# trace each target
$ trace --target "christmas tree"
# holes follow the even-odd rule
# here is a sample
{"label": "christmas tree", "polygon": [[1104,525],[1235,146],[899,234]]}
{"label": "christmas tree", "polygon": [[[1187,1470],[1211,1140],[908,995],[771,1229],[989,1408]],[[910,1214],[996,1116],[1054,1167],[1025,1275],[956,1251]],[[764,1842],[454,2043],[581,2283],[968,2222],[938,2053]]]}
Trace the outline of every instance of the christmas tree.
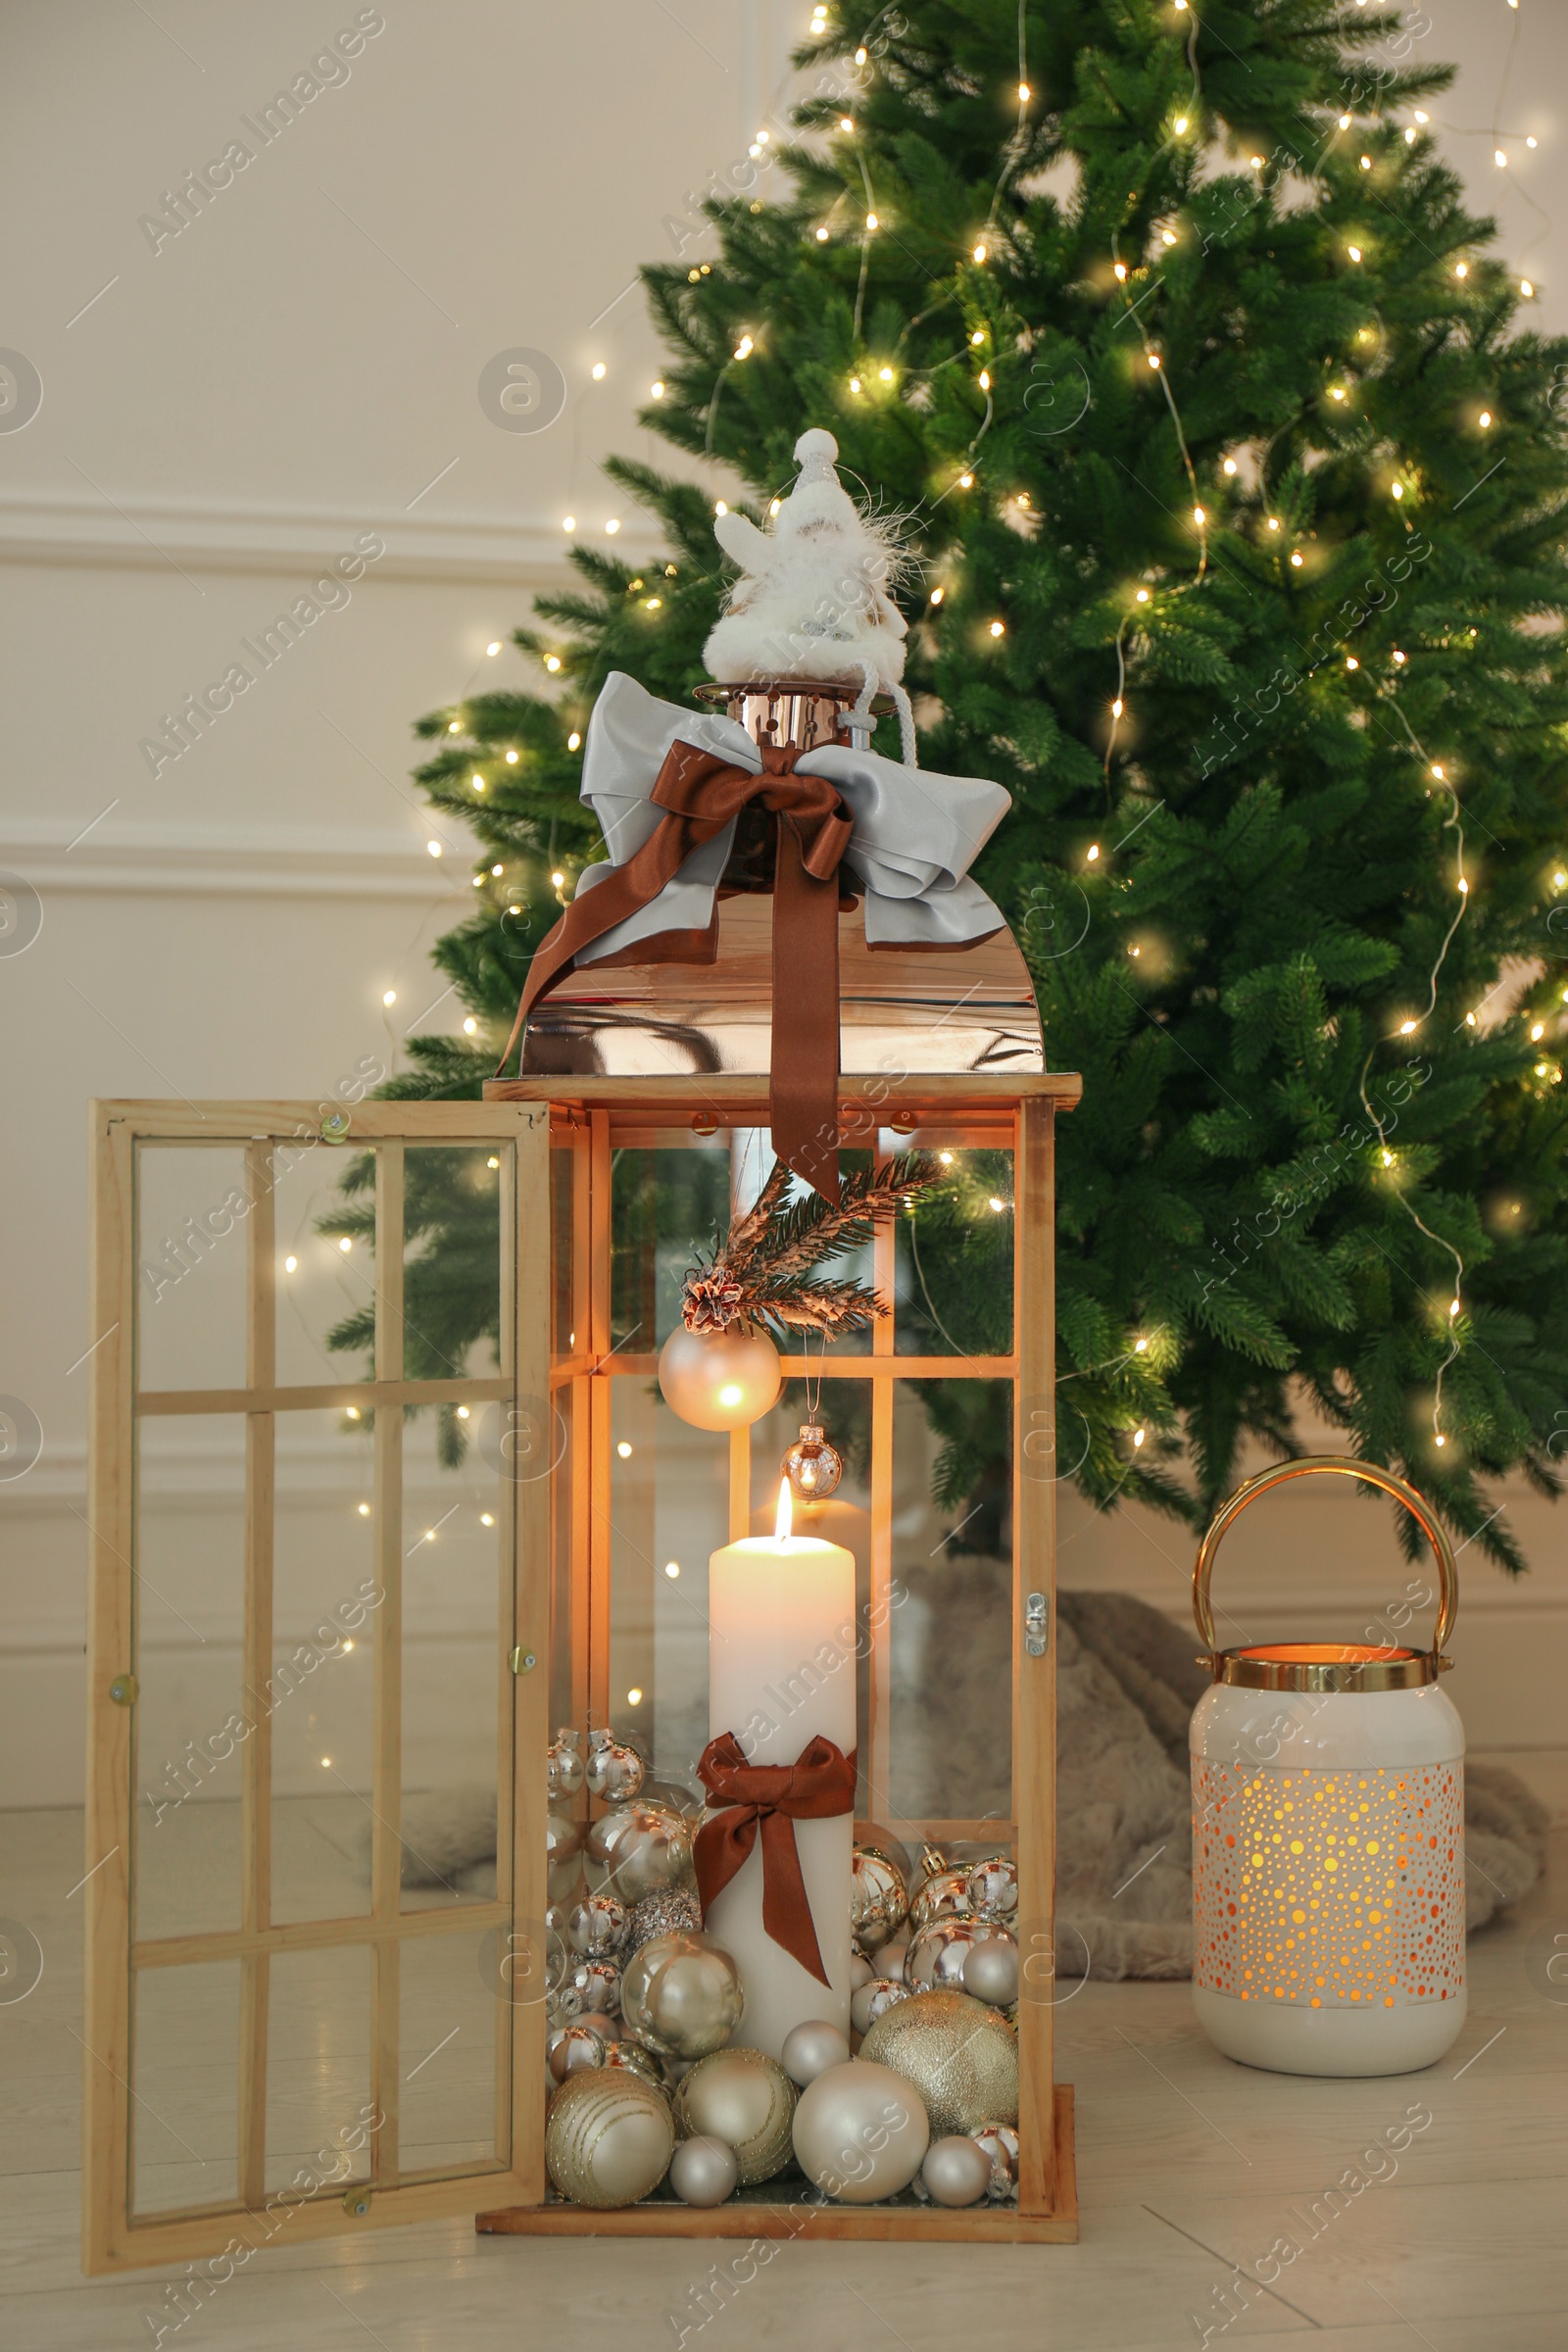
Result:
{"label": "christmas tree", "polygon": [[[687,702],[730,574],[713,542],[712,461],[749,485],[763,528],[803,427],[824,424],[879,511],[900,515],[920,571],[901,593],[924,764],[1004,782],[1015,804],[975,872],[1009,914],[1034,972],[1052,1066],[1083,1071],[1084,1104],[1059,1130],[1059,1365],[1063,1460],[1097,1502],[1128,1495],[1200,1519],[1229,1484],[1243,1437],[1293,1449],[1293,1383],[1369,1459],[1406,1469],[1454,1526],[1512,1568],[1524,1565],[1481,1482],[1517,1469],[1548,1493],[1568,1417],[1568,1187],[1561,1066],[1568,888],[1560,626],[1568,451],[1557,402],[1568,347],[1530,330],[1531,297],[1433,147],[1424,107],[1450,70],[1412,63],[1393,14],[1309,0],[908,0],[864,27],[824,7],[797,60],[812,83],[789,139],[758,139],[769,192],[709,203],[702,252],[643,272],[671,359],[642,417],[692,462],[684,479],[619,461],[609,471],[662,527],[666,555],[641,566],[577,547],[577,591],[544,598],[515,643],[544,664],[539,693],[478,693],[419,723],[436,748],[419,780],[486,845],[471,918],[438,946],[479,1037],[414,1039],[399,1096],[475,1096],[508,1030],[530,955],[600,845],[578,796],[581,732],[611,669]],[[932,1315],[985,1324],[987,1245],[956,1195],[927,1204]],[[999,1433],[952,1426],[943,1462],[952,1498],[994,1487]]]}

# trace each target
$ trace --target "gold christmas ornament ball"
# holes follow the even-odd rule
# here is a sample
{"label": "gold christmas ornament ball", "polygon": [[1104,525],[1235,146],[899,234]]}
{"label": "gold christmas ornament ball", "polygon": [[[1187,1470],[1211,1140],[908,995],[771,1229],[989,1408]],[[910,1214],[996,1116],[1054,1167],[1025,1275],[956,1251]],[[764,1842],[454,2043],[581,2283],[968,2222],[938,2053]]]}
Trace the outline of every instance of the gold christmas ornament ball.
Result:
{"label": "gold christmas ornament ball", "polygon": [[925,2102],[933,2130],[940,2135],[974,2132],[983,2123],[1016,2123],[1018,2111],[1018,2056],[1015,2036],[996,2011],[959,1990],[919,1991],[893,2005],[874,2023],[861,2045],[860,2061],[884,2065],[909,2081]]}
{"label": "gold christmas ornament ball", "polygon": [[584,1777],[584,1760],[581,1750],[581,1733],[574,1728],[562,1727],[547,1751],[547,1773],[548,1794],[553,1806],[558,1800],[574,1798],[582,1788]]}
{"label": "gold christmas ornament ball", "polygon": [[589,1733],[589,1749],[584,1776],[589,1793],[613,1805],[636,1796],[643,1786],[646,1770],[643,1758],[634,1748],[618,1742],[609,1729],[596,1729]]}
{"label": "gold christmas ornament ball", "polygon": [[604,2042],[604,2066],[606,2070],[624,2069],[634,2073],[662,2093],[663,2083],[659,2062],[652,2053],[627,2037]]}
{"label": "gold christmas ornament ball", "polygon": [[802,2094],[795,2112],[793,2138],[796,2160],[814,2185],[838,2201],[863,2205],[895,2196],[911,2184],[929,2145],[930,2128],[924,2105],[906,2079],[887,2066],[861,2059],[829,2069],[814,2080]]}
{"label": "gold christmas ornament ball", "polygon": [[862,1952],[872,1956],[902,1929],[907,1912],[907,1897],[903,1874],[889,1855],[870,1845],[857,1845],[853,1852],[850,1905],[852,1936]]}
{"label": "gold christmas ornament ball", "polygon": [[550,2179],[561,2194],[576,2204],[604,2211],[628,2206],[648,2195],[664,2177],[674,2146],[674,2126],[663,2094],[627,2068],[573,2072],[550,2100],[545,2129],[545,2160]]}
{"label": "gold christmas ornament ball", "polygon": [[609,2044],[601,2034],[586,2025],[574,2022],[564,2025],[550,2033],[547,2043],[547,2070],[555,2083],[564,2083],[569,2074],[584,2070],[593,2071],[604,2067]]}
{"label": "gold christmas ornament ball", "polygon": [[674,2096],[674,2120],[681,2138],[711,2136],[734,2150],[740,2183],[749,2186],[774,2178],[789,2161],[797,2090],[779,2063],[759,2050],[741,2047],[714,2051],[684,2074]]}
{"label": "gold christmas ornament ball", "polygon": [[749,1427],[773,1405],[783,1383],[778,1351],[762,1334],[744,1335],[737,1327],[717,1333],[694,1333],[679,1323],[662,1345],[657,1373],[663,1397],[678,1416],[697,1428],[717,1432]]}
{"label": "gold christmas ornament ball", "polygon": [[626,2030],[634,2038],[662,2058],[696,2060],[721,2049],[743,2017],[744,1997],[739,1971],[730,1954],[702,1934],[678,1933],[653,1938],[638,1948],[627,1963],[621,1982],[621,2015]]}
{"label": "gold christmas ornament ball", "polygon": [[804,1500],[824,1500],[838,1489],[843,1475],[843,1460],[837,1448],[828,1442],[823,1427],[812,1422],[802,1426],[799,1440],[787,1449],[782,1459],[781,1469],[796,1496]]}
{"label": "gold christmas ornament ball", "polygon": [[691,1824],[671,1807],[635,1800],[614,1806],[592,1825],[585,1843],[588,1874],[597,1890],[607,1892],[628,1907],[662,1889],[694,1885]]}
{"label": "gold christmas ornament ball", "polygon": [[792,2028],[783,2040],[780,2056],[784,2070],[794,2083],[803,2088],[829,2067],[847,2062],[850,2057],[849,2041],[843,2031],[829,2021],[806,2021]]}
{"label": "gold christmas ornament ball", "polygon": [[725,2201],[733,2192],[740,2179],[735,2151],[720,2139],[701,2134],[677,2143],[667,2173],[670,2187],[685,2204],[708,2209]]}
{"label": "gold christmas ornament ball", "polygon": [[967,2207],[988,2197],[993,2172],[991,2155],[972,2138],[964,2135],[947,2135],[933,2141],[927,2151],[918,2178],[933,2202],[949,2208]]}

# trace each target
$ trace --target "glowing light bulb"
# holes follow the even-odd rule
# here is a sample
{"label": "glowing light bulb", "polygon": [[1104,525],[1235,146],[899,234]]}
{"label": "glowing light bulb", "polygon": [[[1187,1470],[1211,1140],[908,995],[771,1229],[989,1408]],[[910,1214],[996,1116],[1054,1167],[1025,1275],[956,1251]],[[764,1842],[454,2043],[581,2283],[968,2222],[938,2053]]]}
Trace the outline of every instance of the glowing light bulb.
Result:
{"label": "glowing light bulb", "polygon": [[338,1246],[340,1252],[347,1254],[351,1251],[353,1246],[352,1237],[344,1236],[338,1240]]}
{"label": "glowing light bulb", "polygon": [[1193,518],[1197,524],[1201,525],[1206,521],[1205,510],[1200,506],[1196,506],[1193,511]]}
{"label": "glowing light bulb", "polygon": [[389,1007],[396,1003],[397,999],[395,990],[390,989],[383,992],[382,999],[383,1005]]}
{"label": "glowing light bulb", "polygon": [[1467,878],[1460,877],[1457,884],[1457,889],[1460,895],[1467,896],[1469,892],[1470,886]]}
{"label": "glowing light bulb", "polygon": [[1413,1033],[1418,1025],[1414,1019],[1407,1019],[1399,1024],[1398,1035],[1408,1035]]}
{"label": "glowing light bulb", "polygon": [[1180,116],[1175,119],[1174,129],[1177,135],[1184,135],[1189,127],[1189,118],[1185,116]]}
{"label": "glowing light bulb", "polygon": [[1382,1164],[1386,1167],[1391,1167],[1394,1163],[1394,1153],[1385,1148],[1381,1154]]}
{"label": "glowing light bulb", "polygon": [[721,499],[715,502],[713,510],[715,516],[722,516],[728,513],[727,503]]}
{"label": "glowing light bulb", "polygon": [[1465,279],[1468,274],[1468,267],[1466,263],[1461,262],[1455,265],[1454,274],[1457,279]]}
{"label": "glowing light bulb", "polygon": [[1134,1432],[1133,1441],[1135,1447],[1140,1447],[1145,1444],[1146,1432],[1142,1427]]}
{"label": "glowing light bulb", "polygon": [[546,657],[544,665],[550,673],[558,673],[562,666],[561,658],[556,655],[552,654]]}
{"label": "glowing light bulb", "polygon": [[854,119],[848,116],[840,117],[839,128],[846,133],[853,133],[855,126]]}
{"label": "glowing light bulb", "polygon": [[1238,471],[1237,462],[1228,456],[1223,462],[1223,472],[1230,477],[1234,477]]}
{"label": "glowing light bulb", "polygon": [[1504,151],[1499,148],[1494,150],[1494,166],[1499,169],[1505,169],[1507,164],[1507,157]]}
{"label": "glowing light bulb", "polygon": [[1416,130],[1412,127],[1407,126],[1402,134],[1406,144],[1413,144],[1417,136]]}
{"label": "glowing light bulb", "polygon": [[474,1016],[466,1016],[463,1025],[464,1034],[470,1036],[477,1034],[478,1022]]}
{"label": "glowing light bulb", "polygon": [[493,877],[498,877],[502,876],[504,869],[503,865],[499,862],[494,864],[490,870]]}
{"label": "glowing light bulb", "polygon": [[681,1571],[679,1562],[674,1560],[664,1562],[663,1571],[666,1578],[672,1581],[679,1578]]}
{"label": "glowing light bulb", "polygon": [[987,250],[986,245],[982,242],[976,244],[972,250],[972,258],[976,264],[983,264],[987,258]]}
{"label": "glowing light bulb", "polygon": [[1348,671],[1356,671],[1359,667],[1358,659],[1352,656],[1347,656],[1346,666]]}
{"label": "glowing light bulb", "polygon": [[457,733],[461,732],[461,721],[456,719],[449,723],[448,732]]}
{"label": "glowing light bulb", "polygon": [[1148,1350],[1149,1343],[1148,1338],[1139,1338],[1135,1343],[1135,1352],[1144,1352]]}
{"label": "glowing light bulb", "polygon": [[1446,1439],[1442,1433],[1438,1433],[1435,1437],[1435,1445],[1440,1448],[1445,1447],[1446,1444]]}
{"label": "glowing light bulb", "polygon": [[623,1440],[617,1443],[616,1449],[617,1455],[622,1459],[630,1458],[633,1452],[633,1446],[628,1442]]}
{"label": "glowing light bulb", "polygon": [[1351,117],[1348,114],[1342,114],[1337,124],[1342,130],[1349,128],[1351,123]]}
{"label": "glowing light bulb", "polygon": [[593,365],[591,371],[592,379],[596,381],[603,380],[607,372],[606,363],[600,362]]}
{"label": "glowing light bulb", "polygon": [[662,380],[655,380],[650,387],[651,397],[658,401],[665,396],[665,386]]}
{"label": "glowing light bulb", "polygon": [[1004,623],[1000,620],[993,620],[989,625],[989,633],[993,639],[1000,639],[1004,633]]}
{"label": "glowing light bulb", "polygon": [[519,754],[514,749],[509,749],[505,755],[506,764],[517,764]]}
{"label": "glowing light bulb", "polygon": [[855,393],[859,393],[861,389],[861,380],[858,374],[850,378],[850,390]]}
{"label": "glowing light bulb", "polygon": [[1148,364],[1151,369],[1157,370],[1161,368],[1161,357],[1156,353],[1151,353],[1148,359]]}
{"label": "glowing light bulb", "polygon": [[1100,859],[1101,852],[1099,844],[1094,843],[1089,846],[1087,853],[1087,861],[1092,863]]}
{"label": "glowing light bulb", "polygon": [[457,1408],[457,1417],[461,1420],[467,1420],[471,1417],[469,1408],[466,1405],[460,1404]]}
{"label": "glowing light bulb", "polygon": [[1271,531],[1277,531],[1282,527],[1279,518],[1274,516],[1267,517],[1267,528]]}
{"label": "glowing light bulb", "polygon": [[1446,781],[1446,772],[1444,766],[1440,763],[1433,763],[1431,770],[1432,776],[1441,781]]}
{"label": "glowing light bulb", "polygon": [[557,869],[551,873],[551,885],[558,890],[564,887],[565,877],[564,871]]}
{"label": "glowing light bulb", "polygon": [[1020,102],[1027,103],[1033,94],[1030,85],[1025,82],[1020,81],[1017,87],[1017,94]]}
{"label": "glowing light bulb", "polygon": [[640,1704],[643,1697],[643,1692],[640,1687],[633,1687],[628,1690],[626,1695],[628,1704],[635,1707]]}
{"label": "glowing light bulb", "polygon": [[953,1165],[954,1153],[950,1151],[944,1151],[938,1153],[939,1163],[945,1166]]}
{"label": "glowing light bulb", "polygon": [[573,753],[580,748],[582,738],[579,731],[574,730],[567,736],[567,750]]}
{"label": "glowing light bulb", "polygon": [[973,473],[965,471],[958,478],[958,486],[966,489],[973,486]]}
{"label": "glowing light bulb", "polygon": [[1114,274],[1119,281],[1125,281],[1127,274],[1127,267],[1118,261],[1114,266]]}
{"label": "glowing light bulb", "polygon": [[1331,387],[1330,397],[1336,401],[1343,402],[1347,396],[1345,389],[1339,386]]}
{"label": "glowing light bulb", "polygon": [[439,841],[431,839],[426,844],[427,854],[433,858],[439,858],[443,854],[443,846]]}
{"label": "glowing light bulb", "polygon": [[616,535],[620,527],[620,520],[614,516],[606,520],[605,528],[608,535]]}
{"label": "glowing light bulb", "polygon": [[1145,588],[1140,588],[1136,593],[1136,601],[1141,604],[1149,603],[1150,599],[1150,592]]}
{"label": "glowing light bulb", "polygon": [[1544,1024],[1538,1022],[1531,1026],[1530,1035],[1532,1042],[1538,1042],[1544,1034]]}
{"label": "glowing light bulb", "polygon": [[1479,420],[1480,426],[1484,429],[1490,428],[1493,422],[1492,414],[1488,411],[1484,411],[1480,414]]}
{"label": "glowing light bulb", "polygon": [[879,225],[879,219],[876,213],[868,212],[865,217],[865,225],[868,231],[874,232]]}
{"label": "glowing light bulb", "polygon": [[486,1528],[493,1527],[495,1523],[494,1513],[482,1512],[480,1516],[480,1524]]}
{"label": "glowing light bulb", "polygon": [[1290,562],[1293,567],[1301,567],[1303,564],[1303,558],[1299,552],[1292,552]]}
{"label": "glowing light bulb", "polygon": [[1177,241],[1175,234],[1167,229],[1160,232],[1162,244],[1168,248],[1174,246]]}
{"label": "glowing light bulb", "polygon": [[285,1272],[291,1273],[297,1270],[298,1261],[297,1256],[290,1254],[285,1257],[284,1264]]}
{"label": "glowing light bulb", "polygon": [[932,606],[940,606],[944,600],[945,590],[939,586],[931,591],[929,601]]}
{"label": "glowing light bulb", "polygon": [[1396,501],[1402,501],[1404,494],[1403,484],[1396,482],[1392,485],[1391,494]]}
{"label": "glowing light bulb", "polygon": [[498,655],[502,649],[500,641],[491,641],[486,648],[487,657],[493,658]]}
{"label": "glowing light bulb", "polygon": [[981,389],[987,391],[991,388],[991,378],[988,370],[982,369],[979,374],[977,381]]}
{"label": "glowing light bulb", "polygon": [[993,1213],[1003,1213],[1006,1205],[1005,1200],[999,1197],[991,1196],[988,1200],[988,1206]]}
{"label": "glowing light bulb", "polygon": [[492,1154],[487,1157],[487,1167],[493,1170],[500,1168],[500,1160],[498,1155]]}
{"label": "glowing light bulb", "polygon": [[1362,155],[1360,159],[1360,168],[1364,171],[1370,171],[1372,168],[1372,159],[1366,155]]}
{"label": "glowing light bulb", "polygon": [[1363,259],[1362,250],[1359,246],[1352,244],[1348,247],[1348,255],[1352,262],[1358,263]]}
{"label": "glowing light bulb", "polygon": [[1124,708],[1123,700],[1118,697],[1112,700],[1111,711],[1114,718],[1119,719],[1123,713]]}
{"label": "glowing light bulb", "polygon": [[1532,281],[1523,278],[1520,282],[1519,290],[1522,296],[1527,299],[1532,298],[1535,290]]}
{"label": "glowing light bulb", "polygon": [[[894,380],[894,372],[891,367],[884,367],[879,369],[879,379],[888,384]],[[990,380],[982,374],[982,385]],[[774,510],[775,512],[778,502],[774,502]]]}
{"label": "glowing light bulb", "polygon": [[817,242],[828,242],[830,230],[825,226],[818,226],[814,233]]}

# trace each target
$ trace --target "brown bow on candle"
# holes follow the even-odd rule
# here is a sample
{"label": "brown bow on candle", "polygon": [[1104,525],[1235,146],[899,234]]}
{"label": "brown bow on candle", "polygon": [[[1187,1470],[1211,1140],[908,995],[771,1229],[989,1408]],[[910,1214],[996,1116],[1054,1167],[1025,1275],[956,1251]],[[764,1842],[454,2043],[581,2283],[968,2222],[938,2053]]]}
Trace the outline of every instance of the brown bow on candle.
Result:
{"label": "brown bow on candle", "polygon": [[[527,1015],[568,970],[581,952],[659,896],[692,852],[712,839],[755,799],[775,818],[777,839],[772,961],[773,1037],[770,1119],[774,1153],[832,1203],[839,1200],[837,1141],[839,1052],[838,925],[841,860],[855,830],[834,784],[795,769],[799,747],[760,746],[763,771],[757,775],[717,755],[676,739],[663,760],[651,799],[665,814],[639,850],[574,900],[536,950],[500,1069],[504,1069]],[[640,941],[633,953],[637,961],[711,959],[715,943],[711,935],[681,932]]]}
{"label": "brown bow on candle", "polygon": [[820,1955],[801,1868],[793,1821],[839,1816],[853,1811],[857,1774],[856,1753],[846,1757],[834,1742],[819,1734],[808,1742],[793,1766],[748,1766],[736,1737],[728,1732],[710,1740],[698,1764],[698,1776],[722,1816],[704,1823],[695,1839],[694,1854],[704,1918],[711,1901],[737,1874],[753,1850],[760,1824],[762,1846],[762,1920],[769,1936],[825,1985],[830,1984]]}

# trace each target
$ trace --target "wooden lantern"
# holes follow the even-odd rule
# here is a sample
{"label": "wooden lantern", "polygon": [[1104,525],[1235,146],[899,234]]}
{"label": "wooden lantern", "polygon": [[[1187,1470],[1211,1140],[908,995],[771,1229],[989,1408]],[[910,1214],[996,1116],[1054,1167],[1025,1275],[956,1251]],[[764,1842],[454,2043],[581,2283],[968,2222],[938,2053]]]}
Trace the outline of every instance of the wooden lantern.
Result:
{"label": "wooden lantern", "polygon": [[[751,891],[721,902],[718,960],[573,975],[529,1028],[520,1076],[489,1084],[484,1103],[97,1104],[87,2029],[86,2268],[249,2260],[250,2247],[468,2211],[491,2232],[1063,2240],[1077,2236],[1070,2088],[1054,2083],[1054,1527],[1053,1120],[1079,1098],[1076,1076],[1048,1073],[1027,971],[1008,935],[946,954],[867,953],[858,912],[841,916],[841,1148],[991,1154],[999,1215],[1014,1222],[1010,1330],[992,1354],[961,1354],[936,1326],[903,1227],[878,1227],[868,1273],[895,1307],[864,1341],[784,1355],[785,1412],[728,1434],[676,1426],[654,1384],[687,1251],[710,1238],[710,1201],[764,1168],[771,1038],[769,896]],[[702,2211],[668,2193],[609,2213],[556,2198],[545,2177],[545,1913],[552,1893],[543,1752],[560,1725],[633,1736],[657,1779],[683,1776],[705,1738],[707,1554],[772,1522],[783,1445],[794,1439],[808,1368],[827,1423],[860,1433],[842,1490],[807,1515],[856,1555],[859,1618],[858,1834],[1010,1849],[1020,1871],[1020,2189],[1015,2204],[820,2206],[783,2178]],[[934,1697],[952,1680],[933,1602],[936,1554],[955,1593],[977,1573],[932,1507],[922,1383],[956,1397],[989,1383],[1011,1458],[992,1514],[1002,1556],[984,1561],[1010,1712],[991,1680],[944,1724]],[[443,1232],[495,1298],[483,1348],[444,1341]],[[940,1800],[955,1733],[971,1766],[965,1805]],[[816,695],[760,722],[820,725]],[[577,1833],[603,1809],[584,1793],[571,1808]]]}

